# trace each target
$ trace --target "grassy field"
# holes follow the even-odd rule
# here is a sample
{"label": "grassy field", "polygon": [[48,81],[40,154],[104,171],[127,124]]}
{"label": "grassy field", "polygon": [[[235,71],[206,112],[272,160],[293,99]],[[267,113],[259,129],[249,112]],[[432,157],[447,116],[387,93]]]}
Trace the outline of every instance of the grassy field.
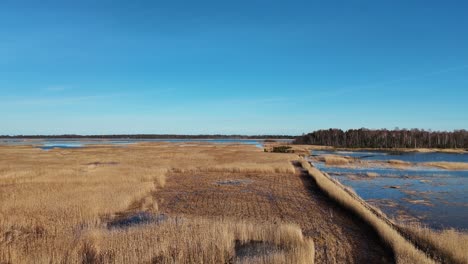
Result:
{"label": "grassy field", "polygon": [[[303,262],[313,261],[314,251],[312,239],[303,237],[300,228],[290,223],[252,223],[229,219],[183,218],[169,217],[162,222],[148,221],[141,224],[112,228],[108,224],[142,212],[155,216],[159,214],[157,194],[166,184],[168,173],[181,172],[191,174],[202,172],[229,173],[294,173],[294,168],[289,161],[292,157],[264,154],[259,150],[242,146],[223,146],[203,144],[195,145],[178,145],[161,143],[123,147],[99,146],[80,149],[58,149],[46,151],[29,147],[0,147],[0,225],[0,263],[127,263],[131,262],[194,263],[216,263],[232,261],[249,263],[256,259],[261,262],[288,263],[292,260]],[[249,254],[248,246],[239,257],[235,249],[253,242],[269,245],[255,254]]]}
{"label": "grassy field", "polygon": [[[124,146],[94,146],[76,149],[55,149],[47,151],[27,146],[0,146],[0,263],[315,263],[432,263],[432,260],[393,230],[383,221],[368,213],[333,185],[329,185],[319,172],[302,161],[309,172],[302,170],[298,154],[269,153],[253,146],[237,145],[147,143]],[[418,231],[420,240],[433,244],[436,234]]]}
{"label": "grassy field", "polygon": [[[0,147],[0,200],[0,262],[11,263],[153,263],[311,263],[315,260],[319,263],[378,261],[393,258],[379,243],[378,238],[362,223],[353,219],[326,197],[308,180],[303,178],[291,162],[300,158],[292,154],[266,153],[254,146],[197,144],[172,144],[158,143],[133,145],[123,147],[99,146],[77,149],[56,149],[49,151],[28,147]],[[371,248],[370,253],[363,256],[357,252]]]}

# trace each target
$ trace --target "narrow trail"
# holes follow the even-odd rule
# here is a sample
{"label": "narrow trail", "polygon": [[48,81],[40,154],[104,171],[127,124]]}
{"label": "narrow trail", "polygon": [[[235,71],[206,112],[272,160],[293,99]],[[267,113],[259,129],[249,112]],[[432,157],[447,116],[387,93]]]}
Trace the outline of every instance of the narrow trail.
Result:
{"label": "narrow trail", "polygon": [[[351,232],[347,232],[346,236],[350,236],[353,239],[361,239],[364,241],[358,241],[361,245],[353,248],[353,254],[361,255],[353,261],[347,260],[346,263],[395,263],[392,250],[388,248],[382,243],[373,229],[364,222],[352,215],[352,213],[343,208],[324,194],[322,190],[318,187],[313,178],[309,175],[308,171],[301,166],[300,162],[296,161],[292,163],[295,167],[297,172],[303,181],[305,187],[308,188],[312,199],[320,201],[317,205],[318,207],[322,207],[322,211],[326,211],[328,207],[328,214],[321,215],[329,220],[340,226],[345,225],[340,218],[352,219],[352,222],[360,228],[358,228],[353,230],[348,226]],[[371,246],[365,245],[369,243]],[[373,250],[370,248],[375,247]],[[323,263],[318,261],[317,263]]]}
{"label": "narrow trail", "polygon": [[[417,241],[405,230],[388,218],[383,212],[369,204],[358,195],[345,186],[337,180],[331,177],[326,173],[320,172],[339,188],[343,190],[348,194],[355,200],[377,217],[383,221],[388,225],[395,230],[405,239],[417,249],[422,251],[433,260],[437,263],[440,261],[443,263],[450,263],[453,261],[444,258],[444,254],[438,252],[438,249],[432,247],[426,244],[424,246]],[[296,165],[294,166],[298,166],[308,175],[310,174],[300,164]],[[314,166],[308,159],[307,161],[313,168]],[[313,176],[309,176],[311,178]]]}

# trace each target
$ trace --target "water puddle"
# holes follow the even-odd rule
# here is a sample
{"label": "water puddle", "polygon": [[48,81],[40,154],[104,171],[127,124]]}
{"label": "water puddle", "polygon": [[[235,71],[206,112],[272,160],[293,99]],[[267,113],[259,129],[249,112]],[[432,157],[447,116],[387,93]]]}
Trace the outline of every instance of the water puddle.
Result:
{"label": "water puddle", "polygon": [[46,144],[42,146],[39,147],[40,149],[45,150],[62,149],[71,149],[82,148],[83,146],[83,145],[78,143],[72,144],[65,143],[63,144]]}
{"label": "water puddle", "polygon": [[235,248],[237,263],[252,263],[248,260],[256,259],[255,258],[263,256],[267,256],[272,254],[278,251],[278,246],[270,242],[258,241],[251,241],[242,243],[241,241],[236,241]]}
{"label": "water puddle", "polygon": [[227,179],[229,180],[224,180],[215,182],[215,184],[220,185],[228,185],[233,186],[244,185],[252,183],[254,181],[247,179],[242,179],[244,180],[238,179]]}

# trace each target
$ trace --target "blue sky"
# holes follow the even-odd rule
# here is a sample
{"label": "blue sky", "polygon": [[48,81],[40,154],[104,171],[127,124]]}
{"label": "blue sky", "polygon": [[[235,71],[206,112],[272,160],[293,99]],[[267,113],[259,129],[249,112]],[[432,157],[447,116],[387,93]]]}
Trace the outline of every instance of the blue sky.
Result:
{"label": "blue sky", "polygon": [[322,128],[421,128],[437,130],[468,129],[468,3],[463,1],[164,1],[15,1],[0,2],[0,134],[55,134],[164,133],[187,134],[213,133],[242,134],[299,134]]}

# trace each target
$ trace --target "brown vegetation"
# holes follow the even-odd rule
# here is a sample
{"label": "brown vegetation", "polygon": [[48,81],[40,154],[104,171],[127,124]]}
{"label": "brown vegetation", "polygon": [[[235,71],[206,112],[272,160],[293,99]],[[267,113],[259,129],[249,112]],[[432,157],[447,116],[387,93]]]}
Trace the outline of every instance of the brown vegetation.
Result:
{"label": "brown vegetation", "polygon": [[281,142],[264,142],[264,150],[267,152],[274,152],[273,150],[278,147],[285,146],[289,148],[287,149],[293,153],[303,156],[307,156],[310,155],[310,151],[315,148],[321,148],[320,146],[302,145],[293,144]]}
{"label": "brown vegetation", "polygon": [[435,167],[450,170],[468,170],[468,163],[464,162],[427,162],[423,163],[420,163],[421,165]]}
{"label": "brown vegetation", "polygon": [[[0,263],[224,263],[311,263],[315,260],[320,263],[348,262],[352,263],[373,262],[389,263],[391,258],[378,241],[373,233],[338,207],[334,205],[297,172],[291,161],[297,159],[297,155],[278,153],[265,153],[254,146],[198,144],[174,144],[159,143],[131,145],[123,147],[95,146],[78,149],[57,149],[46,151],[26,146],[0,146],[0,255]],[[369,254],[360,254],[365,249]]]}
{"label": "brown vegetation", "polygon": [[[313,238],[316,247],[315,256],[316,263],[363,263],[367,262],[390,263],[392,259],[391,252],[385,251],[374,232],[357,219],[350,217],[349,213],[333,202],[320,191],[311,178],[298,173],[294,174],[232,173],[202,172],[196,173],[187,173],[173,172],[168,174],[168,181],[166,187],[157,193],[160,210],[171,216],[181,216],[189,218],[208,217],[215,219],[222,217],[226,217],[230,219],[243,219],[260,224],[266,221],[294,223],[298,225],[306,236]],[[367,254],[359,254],[364,250]]]}
{"label": "brown vegetation", "polygon": [[123,229],[112,229],[100,228],[91,230],[84,234],[82,244],[77,247],[81,256],[85,255],[97,260],[101,263],[285,263],[313,263],[314,257],[314,246],[311,238],[304,238],[301,231],[297,226],[285,224],[256,224],[243,221],[237,221],[197,219],[175,219],[156,224],[139,225]]}
{"label": "brown vegetation", "polygon": [[375,229],[375,230],[387,245],[393,249],[397,263],[435,263],[432,259],[427,256],[408,241],[394,229],[388,223],[382,216],[376,215],[366,203],[362,202],[354,196],[341,185],[337,182],[326,176],[318,170],[310,166],[310,164],[304,160],[302,162],[304,168],[306,168],[311,176],[316,181],[318,186],[330,197],[343,206],[347,208],[366,222]]}
{"label": "brown vegetation", "polygon": [[[120,263],[139,262],[145,260],[159,262],[159,257],[168,262],[189,263],[202,261],[206,263],[218,263],[219,258],[239,258],[232,246],[251,240],[274,245],[268,250],[275,263],[286,263],[296,259],[313,259],[312,241],[308,238],[301,238],[299,229],[288,224],[256,223],[230,224],[231,220],[219,221],[187,218],[181,223],[169,220],[163,223],[143,225],[117,230],[107,228],[110,220],[129,217],[133,212],[145,212],[156,216],[160,211],[156,193],[166,185],[167,172],[179,171],[198,173],[204,171],[254,173],[294,173],[294,168],[289,161],[296,156],[265,153],[254,147],[233,145],[227,146],[206,144],[190,145],[161,143],[157,144],[142,144],[123,147],[100,146],[78,149],[57,149],[46,151],[26,146],[0,146],[0,153],[0,233],[0,263],[98,263],[103,262]],[[267,258],[265,254],[258,254],[239,259],[249,263],[250,258]],[[221,239],[225,246],[218,248],[217,239]],[[185,241],[179,234],[187,234]],[[223,237],[216,236],[214,232],[219,232]],[[251,226],[257,226],[258,230],[252,230]],[[278,241],[277,236],[286,238]],[[290,241],[288,237],[296,238]]]}
{"label": "brown vegetation", "polygon": [[342,156],[336,155],[325,155],[321,157],[320,156],[320,160],[324,161],[326,165],[332,166],[335,165],[348,165],[350,161],[346,158]]}
{"label": "brown vegetation", "polygon": [[374,172],[367,172],[366,175],[368,177],[374,178],[379,176],[379,174]]}
{"label": "brown vegetation", "polygon": [[99,146],[77,149],[58,149],[44,151],[26,146],[7,147],[0,146],[0,212],[0,263],[202,263],[313,263],[328,263],[344,262],[355,263],[371,262],[390,263],[393,257],[381,245],[373,232],[323,195],[308,177],[298,174],[291,161],[298,159],[297,155],[278,153],[265,153],[254,146],[198,144],[174,144],[159,143],[131,145],[124,147]]}
{"label": "brown vegetation", "polygon": [[[392,248],[399,263],[432,263],[424,255],[386,225],[385,221],[372,214],[347,192],[332,186],[329,178],[303,163],[313,177],[299,171],[292,163],[299,156],[285,153],[266,153],[254,146],[232,145],[154,143],[131,145],[123,147],[99,146],[77,149],[57,149],[46,151],[26,146],[0,146],[0,263],[314,263],[372,263],[391,263],[394,257],[381,243],[376,233]],[[361,218],[350,217],[349,212],[329,199],[331,197]],[[321,189],[330,197],[324,196]],[[370,224],[371,228],[359,218]]]}
{"label": "brown vegetation", "polygon": [[290,146],[283,145],[281,146],[275,146],[273,147],[271,152],[278,153],[294,153],[294,149],[293,151]]}
{"label": "brown vegetation", "polygon": [[410,166],[411,164],[411,163],[400,160],[389,160],[388,163],[394,166]]}
{"label": "brown vegetation", "polygon": [[406,225],[402,227],[411,237],[415,241],[426,248],[438,258],[445,263],[460,263],[458,264],[468,263],[468,234],[454,229],[449,229],[440,231],[436,231],[420,225]]}
{"label": "brown vegetation", "polygon": [[330,154],[325,155],[310,157],[311,160],[316,161],[324,162],[328,166],[337,166],[341,167],[354,168],[358,167],[363,168],[371,168],[378,167],[385,168],[406,169],[412,166],[426,166],[439,168],[449,170],[468,170],[468,163],[464,162],[424,162],[414,163],[398,160],[390,160],[386,161],[374,160],[364,160],[354,159],[350,157]]}

